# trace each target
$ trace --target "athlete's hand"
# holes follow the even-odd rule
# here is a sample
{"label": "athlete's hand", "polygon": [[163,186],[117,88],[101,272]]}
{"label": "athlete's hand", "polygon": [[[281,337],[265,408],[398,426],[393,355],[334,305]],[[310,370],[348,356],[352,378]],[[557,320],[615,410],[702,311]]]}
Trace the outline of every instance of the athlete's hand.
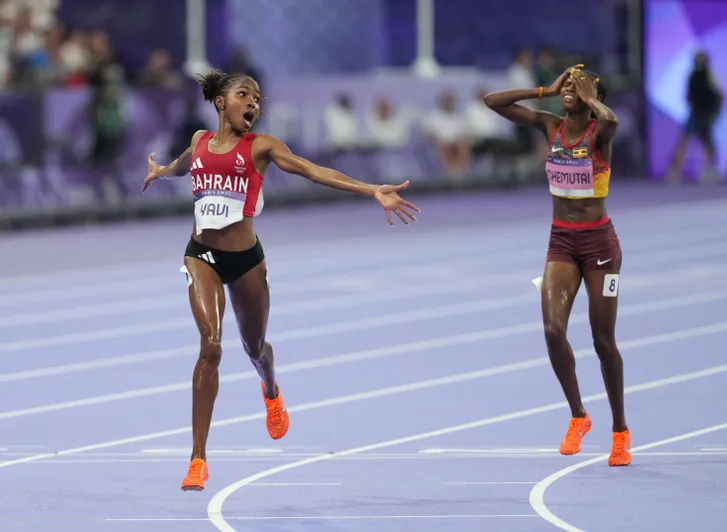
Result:
{"label": "athlete's hand", "polygon": [[141,191],[142,195],[145,191],[153,181],[164,175],[163,171],[163,167],[158,164],[154,159],[154,155],[153,153],[148,156],[148,173],[145,179]]}
{"label": "athlete's hand", "polygon": [[551,85],[551,86],[544,90],[543,95],[545,97],[553,97],[559,95],[566,81],[572,74],[585,66],[582,64],[577,64],[565,70]]}
{"label": "athlete's hand", "polygon": [[581,101],[586,101],[593,98],[597,98],[596,80],[592,80],[583,72],[579,70],[575,70],[572,75],[574,83],[574,87],[577,96]]}
{"label": "athlete's hand", "polygon": [[392,210],[406,226],[409,222],[404,215],[416,223],[416,217],[409,209],[420,213],[420,209],[411,203],[403,199],[398,195],[398,191],[408,187],[409,180],[399,185],[394,186],[390,185],[384,185],[377,187],[374,197],[385,210],[389,225],[393,225],[391,214]]}

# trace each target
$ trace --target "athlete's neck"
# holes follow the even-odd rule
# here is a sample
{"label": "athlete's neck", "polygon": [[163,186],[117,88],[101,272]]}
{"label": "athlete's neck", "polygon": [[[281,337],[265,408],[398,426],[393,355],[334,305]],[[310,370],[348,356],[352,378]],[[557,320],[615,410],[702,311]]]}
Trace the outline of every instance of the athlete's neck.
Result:
{"label": "athlete's neck", "polygon": [[580,136],[586,129],[591,119],[591,110],[587,108],[586,112],[581,112],[572,114],[568,113],[565,120],[564,127],[564,131],[568,137]]}
{"label": "athlete's neck", "polygon": [[245,131],[241,131],[233,127],[230,123],[225,121],[221,116],[220,119],[218,129],[215,135],[217,143],[221,144],[225,144],[228,142],[237,142],[245,133]]}

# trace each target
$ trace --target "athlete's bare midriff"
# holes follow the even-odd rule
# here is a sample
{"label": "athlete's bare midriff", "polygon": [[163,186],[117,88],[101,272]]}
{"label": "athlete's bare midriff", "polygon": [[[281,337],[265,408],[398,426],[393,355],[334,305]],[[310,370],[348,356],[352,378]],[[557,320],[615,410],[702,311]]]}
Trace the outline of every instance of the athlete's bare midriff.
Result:
{"label": "athlete's bare midriff", "polygon": [[553,196],[553,219],[569,222],[593,222],[598,220],[607,215],[606,204],[605,198],[578,199],[578,200],[563,198]]}
{"label": "athlete's bare midriff", "polygon": [[251,248],[255,245],[257,236],[255,232],[252,218],[248,217],[244,217],[242,221],[230,225],[221,229],[207,229],[197,236],[196,231],[196,226],[193,230],[193,239],[211,248],[223,251],[244,251]]}

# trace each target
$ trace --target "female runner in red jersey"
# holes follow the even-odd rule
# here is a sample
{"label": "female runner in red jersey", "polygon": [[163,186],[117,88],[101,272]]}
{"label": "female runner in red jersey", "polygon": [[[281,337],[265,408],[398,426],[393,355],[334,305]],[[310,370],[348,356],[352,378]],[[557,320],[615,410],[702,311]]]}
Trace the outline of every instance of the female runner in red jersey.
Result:
{"label": "female runner in red jersey", "polygon": [[221,337],[226,285],[245,351],[261,378],[261,389],[266,410],[266,425],[272,439],[280,439],[288,432],[289,418],[275,376],[273,348],[265,339],[269,310],[269,294],[264,253],[253,227],[253,217],[261,212],[263,176],[271,162],[287,173],[297,174],[320,184],[346,191],[371,196],[383,207],[390,225],[392,211],[405,224],[417,220],[412,211],[420,212],[418,208],[399,197],[398,192],[409,184],[376,186],[354,180],[330,169],[320,167],[293,154],[283,142],[267,135],[249,133],[260,113],[260,90],[257,82],[248,76],[230,75],[213,70],[199,80],[204,98],[215,105],[220,120],[217,132],[199,131],[193,136],[190,147],[176,160],[167,166],[159,166],[150,155],[142,192],[156,179],[172,176],[182,176],[191,170],[195,207],[194,232],[186,249],[183,271],[187,274],[191,307],[200,335],[200,352],[193,376],[193,446],[188,473],[182,483],[182,490],[203,490],[207,479],[206,443],[218,387],[218,368],[222,357]]}
{"label": "female runner in red jersey", "polygon": [[[515,123],[533,126],[545,134],[550,142],[550,152],[545,166],[553,202],[553,218],[546,264],[541,289],[544,332],[550,360],[570,407],[572,419],[560,447],[561,454],[570,455],[580,452],[582,439],[591,427],[591,421],[582,403],[575,368],[575,358],[566,336],[567,326],[574,299],[584,279],[589,299],[589,315],[595,350],[599,359],[613,418],[610,466],[623,466],[631,463],[630,436],[624,413],[623,364],[615,339],[619,280],[622,258],[620,243],[606,210],[613,139],[618,123],[616,114],[604,104],[606,89],[596,73],[581,70],[583,65],[577,65],[565,71],[549,88],[510,90],[488,94],[484,102],[492,109]],[[566,114],[565,119],[550,113],[531,110],[516,103],[520,100],[560,96]]]}

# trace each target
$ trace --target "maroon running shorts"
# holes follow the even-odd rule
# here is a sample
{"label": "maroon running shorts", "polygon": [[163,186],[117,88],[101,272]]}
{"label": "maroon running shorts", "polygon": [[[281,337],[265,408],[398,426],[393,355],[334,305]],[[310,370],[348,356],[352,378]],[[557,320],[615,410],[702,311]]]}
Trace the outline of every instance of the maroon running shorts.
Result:
{"label": "maroon running shorts", "polygon": [[553,261],[570,263],[578,265],[582,271],[596,269],[613,272],[617,272],[621,269],[622,253],[621,246],[614,227],[608,216],[594,222],[574,223],[553,219],[547,255],[547,262]]}

